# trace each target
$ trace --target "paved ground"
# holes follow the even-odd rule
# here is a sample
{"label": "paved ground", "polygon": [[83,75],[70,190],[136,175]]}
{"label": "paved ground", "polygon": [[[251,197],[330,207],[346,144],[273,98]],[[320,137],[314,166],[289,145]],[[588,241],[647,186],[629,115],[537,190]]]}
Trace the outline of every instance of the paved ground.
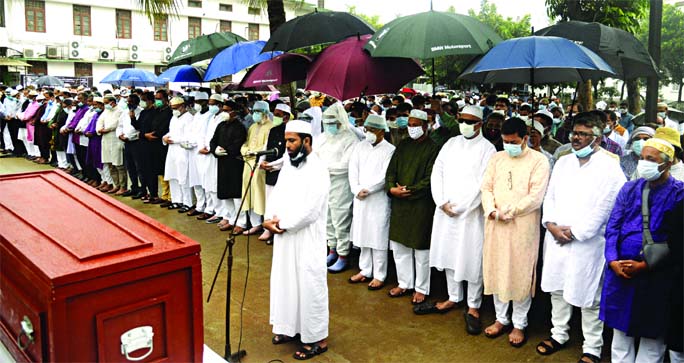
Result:
{"label": "paved ground", "polygon": [[[577,308],[572,323],[572,336],[567,348],[549,357],[543,357],[535,353],[534,346],[549,334],[550,309],[548,295],[539,293],[534,301],[530,315],[529,342],[521,349],[510,347],[505,336],[493,340],[481,336],[468,336],[465,331],[462,310],[454,310],[445,315],[415,316],[409,298],[391,299],[386,295],[389,288],[372,292],[361,286],[347,284],[347,278],[359,270],[355,269],[336,275],[329,275],[330,321],[329,351],[311,361],[318,362],[576,362],[581,352],[581,334]],[[269,324],[269,280],[272,248],[254,238],[240,237],[234,249],[235,258],[231,304],[232,350],[237,351],[240,334],[240,325],[242,317],[242,349],[246,349],[247,355],[242,362],[294,361],[292,354],[296,347],[292,344],[275,346],[271,344],[271,328]],[[220,354],[224,352],[224,329],[226,282],[225,263],[210,303],[206,303],[206,297],[224,247],[227,233],[219,231],[215,225],[209,225],[186,216],[126,198],[117,198],[126,204],[189,236],[202,245],[205,343]],[[0,174],[49,169],[21,159],[0,159]],[[444,275],[433,270],[431,298],[442,299],[446,297]],[[488,324],[494,321],[492,297],[486,297],[483,304],[483,323]],[[392,286],[396,281],[395,275],[390,274],[387,286]],[[245,279],[249,265],[249,276],[245,291]],[[604,348],[603,357],[609,357],[608,349]],[[606,346],[611,341],[606,336]]]}

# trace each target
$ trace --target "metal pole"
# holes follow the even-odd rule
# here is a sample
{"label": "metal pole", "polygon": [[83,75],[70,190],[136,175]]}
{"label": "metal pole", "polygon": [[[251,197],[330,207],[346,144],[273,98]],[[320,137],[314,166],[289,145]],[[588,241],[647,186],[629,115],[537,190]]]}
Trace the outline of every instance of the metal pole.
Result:
{"label": "metal pole", "polygon": [[[650,3],[649,29],[648,44],[648,50],[656,65],[660,68],[661,37],[663,0],[651,0]],[[647,86],[645,119],[646,123],[655,121],[657,113],[657,104],[659,83],[657,76],[647,77]]]}
{"label": "metal pole", "polygon": [[435,62],[434,58],[431,59],[432,63],[432,75],[433,97],[436,93],[436,89],[435,74]]}

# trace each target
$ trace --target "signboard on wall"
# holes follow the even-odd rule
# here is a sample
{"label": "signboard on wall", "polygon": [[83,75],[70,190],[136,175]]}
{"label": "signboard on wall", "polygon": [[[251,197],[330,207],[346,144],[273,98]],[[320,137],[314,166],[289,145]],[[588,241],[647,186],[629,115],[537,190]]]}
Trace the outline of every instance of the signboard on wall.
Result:
{"label": "signboard on wall", "polygon": [[[85,87],[92,87],[93,83],[93,77],[76,77],[58,76],[54,76],[61,80],[66,84],[68,84],[75,88],[81,85]],[[21,85],[26,86],[31,84],[35,84],[35,80],[42,76],[39,75],[21,75]]]}

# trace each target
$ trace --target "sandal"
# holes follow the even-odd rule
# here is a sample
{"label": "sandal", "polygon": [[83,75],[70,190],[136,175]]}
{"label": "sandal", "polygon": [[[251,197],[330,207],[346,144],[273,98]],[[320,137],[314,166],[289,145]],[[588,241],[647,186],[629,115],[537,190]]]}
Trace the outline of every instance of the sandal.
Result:
{"label": "sandal", "polygon": [[354,275],[348,279],[348,282],[352,284],[368,282],[368,281],[372,279],[361,274],[361,278],[357,280],[354,280],[353,277],[357,275]]}
{"label": "sandal", "polygon": [[525,329],[522,329],[523,339],[518,343],[514,343],[510,341],[510,336],[509,339],[509,343],[512,347],[517,348],[519,348],[525,345],[527,341],[527,334]]}
{"label": "sandal", "polygon": [[393,292],[391,291],[395,289],[391,289],[388,293],[389,297],[393,298],[397,298],[405,296],[411,294],[413,291],[410,289],[400,289],[403,290],[399,293],[395,294],[391,293]]}
{"label": "sandal", "polygon": [[600,357],[598,357],[592,354],[588,353],[583,353],[579,360],[578,359],[578,363],[590,363],[582,359],[584,358],[588,358],[591,362],[592,363],[600,363]]}
{"label": "sandal", "polygon": [[328,350],[327,346],[322,348],[318,343],[316,343],[308,346],[311,346],[308,349],[303,346],[296,352],[293,355],[294,358],[298,360],[306,360],[310,359],[327,351]]}
{"label": "sandal", "polygon": [[[548,339],[541,342],[536,346],[536,350],[538,354],[545,356],[550,355],[564,348],[566,344],[561,344],[554,339],[550,337]],[[540,348],[544,349],[542,352]]]}
{"label": "sandal", "polygon": [[485,331],[485,336],[492,339],[496,338],[508,332],[513,328],[512,324],[506,325],[501,324],[503,325],[502,326],[496,333],[487,333],[486,328]]}
{"label": "sandal", "polygon": [[[373,291],[379,290],[383,288],[385,285],[384,281],[381,281],[373,279],[369,284],[368,286],[368,290]],[[379,285],[373,286],[371,285],[373,282],[374,281],[379,281]]]}
{"label": "sandal", "polygon": [[418,301],[416,298],[416,294],[421,294],[419,293],[420,292],[414,291],[412,302],[413,305],[418,305],[423,304],[426,300],[426,296],[427,295],[423,294],[420,295],[424,295],[423,296],[422,300]]}
{"label": "sandal", "polygon": [[297,334],[293,337],[288,336],[283,334],[277,334],[272,337],[272,344],[277,345],[283,344],[294,341],[299,339],[299,334]]}
{"label": "sandal", "polygon": [[234,235],[239,235],[241,234],[246,230],[242,227],[238,226],[234,226],[232,233]]}

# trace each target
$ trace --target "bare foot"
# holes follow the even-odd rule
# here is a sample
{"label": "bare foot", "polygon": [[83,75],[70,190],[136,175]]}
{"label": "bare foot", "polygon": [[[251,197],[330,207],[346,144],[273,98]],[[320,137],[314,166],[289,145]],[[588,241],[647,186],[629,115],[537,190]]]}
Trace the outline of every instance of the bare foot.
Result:
{"label": "bare foot", "polygon": [[447,300],[445,301],[436,303],[435,306],[437,309],[442,310],[451,309],[456,303],[449,300]]}
{"label": "bare foot", "polygon": [[515,344],[520,344],[524,341],[525,337],[524,338],[524,333],[521,329],[514,328],[508,336],[509,338],[509,342],[512,344],[517,345]]}
{"label": "bare foot", "polygon": [[360,272],[350,277],[349,281],[356,283],[360,282],[364,282],[368,280],[369,278],[365,276],[361,273]]}
{"label": "bare foot", "polygon": [[478,318],[480,317],[479,312],[479,310],[475,308],[469,308],[468,310],[468,314],[472,315],[473,317]]}
{"label": "bare foot", "polygon": [[384,282],[376,279],[374,279],[367,285],[371,288],[379,288],[384,286]]}
{"label": "bare foot", "polygon": [[501,323],[499,321],[495,321],[494,323],[489,326],[485,329],[485,335],[488,336],[498,336],[504,328],[505,326]]}
{"label": "bare foot", "polygon": [[413,295],[413,301],[412,299],[413,304],[419,304],[425,301],[425,295],[421,293],[416,291]]}
{"label": "bare foot", "polygon": [[393,288],[389,291],[389,295],[396,297],[404,294],[408,290],[397,286],[398,287]]}

